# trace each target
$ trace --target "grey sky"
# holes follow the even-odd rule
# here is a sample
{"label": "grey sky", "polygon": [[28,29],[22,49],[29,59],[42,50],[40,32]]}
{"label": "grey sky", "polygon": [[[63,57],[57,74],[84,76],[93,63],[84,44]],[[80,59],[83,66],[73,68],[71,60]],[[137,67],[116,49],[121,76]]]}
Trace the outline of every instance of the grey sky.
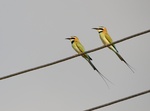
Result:
{"label": "grey sky", "polygon": [[[150,13],[149,15],[150,7],[150,1],[146,0],[112,0],[114,1],[106,0],[62,0],[0,0],[0,33],[1,43],[0,47],[1,53],[0,59],[1,63],[0,71],[0,76],[3,76],[37,66],[55,61],[62,58],[77,54],[72,48],[70,42],[65,40],[65,38],[74,35],[78,36],[81,42],[84,46],[86,50],[92,49],[103,45],[99,38],[98,33],[90,28],[101,26],[102,25],[107,27],[109,33],[114,41],[145,30],[150,29]],[[126,61],[136,69],[134,75],[123,62],[121,62],[113,52],[106,48],[89,54],[93,58],[93,62],[100,72],[112,81],[115,85],[110,85],[110,89],[108,89],[105,83],[100,77],[82,57],[78,57],[62,63],[49,67],[27,73],[23,75],[17,76],[6,80],[0,81],[1,96],[0,97],[0,110],[3,111],[80,111],[124,97],[149,89],[150,79],[150,61],[150,53],[149,48],[150,34],[146,34],[136,38],[115,45]],[[96,111],[117,111],[121,110],[126,111],[150,111],[150,95],[148,94],[134,99],[130,100],[107,107]]]}

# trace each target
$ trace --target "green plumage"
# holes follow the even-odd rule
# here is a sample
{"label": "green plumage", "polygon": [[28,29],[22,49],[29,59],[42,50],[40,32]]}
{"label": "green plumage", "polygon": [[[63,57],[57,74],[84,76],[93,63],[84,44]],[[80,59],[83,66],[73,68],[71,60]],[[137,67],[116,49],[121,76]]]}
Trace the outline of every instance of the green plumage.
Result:
{"label": "green plumage", "polygon": [[[70,37],[72,38],[65,38],[68,39],[71,41],[72,47],[78,54],[84,53],[85,51],[84,46],[80,43],[79,39],[75,36]],[[105,77],[105,76],[100,73],[91,61],[93,59],[87,54],[83,54],[82,57],[85,58],[92,67],[93,69],[97,71],[104,81],[108,87],[109,87],[106,81],[107,80],[108,81],[112,83],[112,82]],[[106,79],[106,80],[105,80],[105,79]]]}

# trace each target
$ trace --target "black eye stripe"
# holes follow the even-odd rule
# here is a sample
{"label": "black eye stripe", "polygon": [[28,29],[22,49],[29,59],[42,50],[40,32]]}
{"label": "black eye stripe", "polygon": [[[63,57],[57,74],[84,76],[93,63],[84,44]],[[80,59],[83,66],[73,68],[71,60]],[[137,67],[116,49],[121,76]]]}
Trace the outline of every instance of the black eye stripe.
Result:
{"label": "black eye stripe", "polygon": [[73,44],[74,42],[74,40],[70,42]]}
{"label": "black eye stripe", "polygon": [[101,33],[103,31],[100,31],[97,33]]}

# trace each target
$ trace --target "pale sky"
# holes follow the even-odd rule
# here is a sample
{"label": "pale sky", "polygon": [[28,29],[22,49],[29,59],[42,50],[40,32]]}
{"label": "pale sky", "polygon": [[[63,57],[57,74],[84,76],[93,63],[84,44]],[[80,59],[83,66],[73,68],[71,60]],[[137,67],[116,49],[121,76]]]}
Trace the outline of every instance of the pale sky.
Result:
{"label": "pale sky", "polygon": [[[150,28],[150,0],[103,0],[24,0],[0,0],[0,28],[1,48],[0,46],[1,54],[0,59],[1,63],[0,72],[0,77],[4,76],[30,68],[49,63],[75,54],[77,53],[73,50],[69,41],[65,40],[65,38],[76,35],[84,46],[86,50],[89,50],[103,45],[99,38],[98,33],[94,30],[92,28],[100,26],[105,26],[113,40],[115,41],[139,32],[144,31]],[[127,41],[116,44],[116,46],[120,53],[129,64],[134,67],[136,73],[132,73],[130,69],[110,50],[107,48],[88,54],[93,58],[93,63],[101,73],[114,83],[114,85],[110,84],[109,83],[110,89],[108,89],[105,83],[100,77],[82,57],[78,57],[64,62],[38,70],[4,80],[0,81],[0,87],[1,91],[0,96],[0,110],[3,111],[81,111],[119,99],[136,93],[150,89],[150,52],[149,48],[150,34],[148,33]],[[132,99],[113,105],[97,110],[96,111],[150,111],[150,93],[136,98]]]}

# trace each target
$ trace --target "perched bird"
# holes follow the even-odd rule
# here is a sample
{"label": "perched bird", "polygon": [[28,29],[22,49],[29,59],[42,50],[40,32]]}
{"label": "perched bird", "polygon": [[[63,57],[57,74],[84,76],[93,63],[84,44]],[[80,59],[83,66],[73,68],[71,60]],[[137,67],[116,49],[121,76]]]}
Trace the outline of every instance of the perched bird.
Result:
{"label": "perched bird", "polygon": [[[70,40],[73,48],[78,54],[84,53],[85,51],[84,47],[80,42],[77,36],[71,36],[71,38],[65,38],[69,40]],[[93,59],[87,54],[83,54],[82,57],[85,58],[92,67],[92,68],[98,72],[108,87],[108,85],[106,81],[107,80],[107,81],[112,82],[105,77],[105,76],[101,74],[93,64],[91,61]],[[106,80],[105,80],[105,79],[106,79]]]}
{"label": "perched bird", "polygon": [[[107,45],[113,42],[113,41],[109,34],[108,33],[106,28],[102,26],[98,27],[100,28],[92,28],[98,31],[99,35],[100,38],[104,45]],[[123,60],[123,58],[119,53],[117,49],[114,44],[112,45],[110,45],[109,48],[110,49],[118,56],[120,60],[124,62],[130,69],[134,74],[134,72],[132,68],[125,60],[124,58]]]}

